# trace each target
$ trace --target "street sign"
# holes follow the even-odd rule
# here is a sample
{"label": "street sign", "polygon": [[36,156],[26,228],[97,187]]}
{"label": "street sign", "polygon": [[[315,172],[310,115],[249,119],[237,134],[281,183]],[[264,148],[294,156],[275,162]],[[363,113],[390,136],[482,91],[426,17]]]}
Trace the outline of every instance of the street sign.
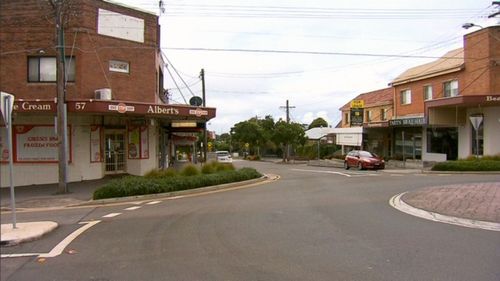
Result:
{"label": "street sign", "polygon": [[0,92],[0,109],[2,113],[3,118],[6,125],[10,125],[10,115],[11,117],[14,101],[14,96],[10,94],[4,92]]}
{"label": "street sign", "polygon": [[470,116],[469,118],[472,124],[472,125],[476,131],[478,130],[483,120],[483,116]]}

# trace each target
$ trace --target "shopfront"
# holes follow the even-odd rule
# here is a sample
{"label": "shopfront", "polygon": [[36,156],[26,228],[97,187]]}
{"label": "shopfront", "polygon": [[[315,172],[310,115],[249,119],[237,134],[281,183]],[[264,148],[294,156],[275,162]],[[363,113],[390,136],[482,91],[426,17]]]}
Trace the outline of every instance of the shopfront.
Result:
{"label": "shopfront", "polygon": [[408,159],[418,160],[422,160],[422,135],[424,123],[424,117],[419,117],[397,118],[389,121],[389,126],[392,127],[393,142],[392,149],[392,153],[393,157],[404,161]]}
{"label": "shopfront", "polygon": [[[206,121],[215,117],[215,108],[203,108],[179,105],[165,105],[138,103],[125,103],[109,101],[83,100],[68,102],[68,182],[103,178],[105,175],[124,173],[136,175],[143,175],[154,168],[166,168],[176,160],[176,148],[187,143],[192,146],[197,139],[194,135],[201,131]],[[56,103],[52,101],[19,100],[14,103],[13,140],[14,183],[17,186],[36,184],[54,183],[58,181],[58,149],[59,143],[55,128]],[[1,187],[8,186],[8,153],[5,127],[0,128],[1,172]],[[188,128],[181,125],[173,129],[171,125],[181,119],[185,125],[187,121],[196,124],[196,128]],[[179,135],[183,135],[182,143],[179,139]]]}

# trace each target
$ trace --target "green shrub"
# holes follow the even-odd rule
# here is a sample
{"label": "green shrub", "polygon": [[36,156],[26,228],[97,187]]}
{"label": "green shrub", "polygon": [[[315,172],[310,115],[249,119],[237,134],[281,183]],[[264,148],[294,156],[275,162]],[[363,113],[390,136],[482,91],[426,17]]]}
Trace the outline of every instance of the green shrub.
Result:
{"label": "green shrub", "polygon": [[258,178],[262,176],[259,172],[252,168],[244,168],[239,170],[228,170],[210,174],[199,174],[187,177],[161,177],[149,178],[145,177],[129,176],[113,180],[109,182],[95,191],[93,196],[94,200],[108,198],[132,196],[170,192],[190,189],[202,187],[222,184],[247,180]]}
{"label": "green shrub", "polygon": [[182,169],[181,174],[183,176],[195,176],[199,174],[200,172],[196,166],[191,164],[189,164]]}
{"label": "green shrub", "polygon": [[168,168],[163,170],[159,169],[156,169],[152,170],[145,174],[145,177],[148,178],[157,178],[172,177],[177,175],[177,171],[175,169],[171,168]]}
{"label": "green shrub", "polygon": [[209,162],[211,163],[207,163],[202,166],[201,170],[202,174],[211,174],[215,172],[216,172],[216,170],[214,165],[213,163],[215,162]]}
{"label": "green shrub", "polygon": [[451,161],[443,162],[435,164],[432,168],[433,171],[500,171],[500,161],[484,159],[473,159],[469,160],[463,160]]}

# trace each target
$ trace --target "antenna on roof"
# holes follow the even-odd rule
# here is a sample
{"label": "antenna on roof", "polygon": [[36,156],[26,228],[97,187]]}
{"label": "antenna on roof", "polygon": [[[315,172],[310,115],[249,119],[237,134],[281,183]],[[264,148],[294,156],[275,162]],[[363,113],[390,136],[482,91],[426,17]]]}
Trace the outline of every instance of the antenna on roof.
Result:
{"label": "antenna on roof", "polygon": [[163,1],[164,0],[160,0],[159,3],[160,15],[165,13],[165,5]]}

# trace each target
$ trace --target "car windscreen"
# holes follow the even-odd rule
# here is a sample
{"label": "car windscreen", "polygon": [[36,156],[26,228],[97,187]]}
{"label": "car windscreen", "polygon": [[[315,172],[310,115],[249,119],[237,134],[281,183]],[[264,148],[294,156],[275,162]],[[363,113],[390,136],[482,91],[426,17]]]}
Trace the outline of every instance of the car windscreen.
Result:
{"label": "car windscreen", "polygon": [[373,153],[366,151],[360,151],[359,153],[360,157],[377,157],[377,155]]}

